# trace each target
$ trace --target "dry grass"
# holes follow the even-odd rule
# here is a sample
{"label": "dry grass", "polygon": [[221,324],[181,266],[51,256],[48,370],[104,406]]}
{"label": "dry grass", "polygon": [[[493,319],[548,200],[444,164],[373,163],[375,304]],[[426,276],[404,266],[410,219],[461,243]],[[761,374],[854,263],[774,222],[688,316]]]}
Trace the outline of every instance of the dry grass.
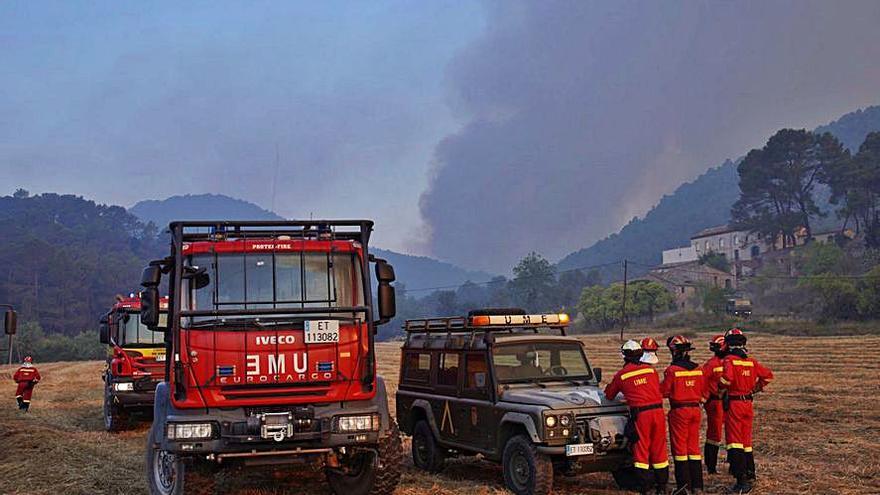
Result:
{"label": "dry grass", "polygon": [[[880,452],[880,364],[871,358],[880,346],[880,337],[825,337],[807,338],[758,336],[752,339],[753,354],[774,369],[778,378],[757,401],[756,453],[760,479],[758,494],[855,494],[880,493],[880,467],[875,456]],[[9,368],[0,368],[0,397],[7,401],[0,411],[0,494],[145,494],[142,464],[146,426],[114,436],[101,430],[101,362],[43,364],[39,367],[45,379],[37,388],[31,413],[23,415],[16,410]],[[409,463],[397,494],[420,495],[427,493],[464,495],[504,493],[500,469],[491,463],[466,458],[453,461],[442,474],[433,476],[418,472]],[[224,473],[220,483],[226,493],[242,495],[264,495],[288,493],[330,493],[320,475],[299,467],[290,468],[292,476],[267,473]],[[606,473],[556,481],[557,494],[618,494]],[[612,335],[584,336],[592,361],[609,375],[619,366],[617,338]],[[379,344],[380,371],[387,379],[392,392],[396,387],[399,358],[396,344]],[[707,477],[709,489],[721,490],[730,480],[728,476]],[[698,352],[696,358],[706,359],[708,352]]]}

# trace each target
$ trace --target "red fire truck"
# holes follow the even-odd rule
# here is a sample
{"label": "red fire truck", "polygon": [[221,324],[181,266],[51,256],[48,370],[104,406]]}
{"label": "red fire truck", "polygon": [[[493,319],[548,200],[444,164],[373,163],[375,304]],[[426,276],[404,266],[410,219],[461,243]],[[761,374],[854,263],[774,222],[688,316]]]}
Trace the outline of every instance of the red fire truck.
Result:
{"label": "red fire truck", "polygon": [[[313,462],[323,467],[332,492],[345,495],[390,494],[399,481],[402,450],[398,428],[389,413],[384,380],[376,374],[375,326],[388,322],[395,314],[392,266],[368,254],[368,241],[374,224],[369,220],[261,221],[171,222],[171,255],[144,268],[141,321],[150,328],[166,332],[167,356],[164,381],[157,386],[154,420],[146,446],[146,473],[151,494],[202,493],[211,489],[214,471],[220,467],[271,464],[278,468],[288,463]],[[169,297],[167,324],[160,324],[158,287],[164,274],[168,281]],[[379,281],[374,312],[370,277],[371,267]]]}
{"label": "red fire truck", "polygon": [[[105,383],[103,413],[105,429],[112,432],[122,430],[128,425],[132,413],[151,413],[153,408],[155,387],[164,376],[165,360],[165,345],[162,334],[148,330],[139,320],[141,304],[138,296],[132,293],[129,297],[117,296],[117,300],[109,312],[101,319],[100,333],[100,342],[109,346],[107,365],[103,377]],[[160,302],[161,315],[164,319],[168,300],[163,298]]]}

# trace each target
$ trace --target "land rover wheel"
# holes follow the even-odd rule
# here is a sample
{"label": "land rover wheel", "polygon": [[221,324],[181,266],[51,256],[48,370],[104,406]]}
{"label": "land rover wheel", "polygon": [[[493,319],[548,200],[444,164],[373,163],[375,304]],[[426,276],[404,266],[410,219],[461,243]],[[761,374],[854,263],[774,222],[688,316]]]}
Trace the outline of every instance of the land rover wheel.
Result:
{"label": "land rover wheel", "polygon": [[414,465],[423,470],[433,473],[439,472],[443,469],[445,462],[445,453],[438,445],[429,424],[424,420],[419,420],[414,427],[411,445],[412,456]]}
{"label": "land rover wheel", "polygon": [[188,466],[180,457],[173,453],[161,449],[161,442],[162,428],[155,423],[150,430],[147,440],[145,466],[149,492],[152,495],[209,495],[214,493],[214,482],[213,473],[201,466]]}
{"label": "land rover wheel", "polygon": [[388,434],[379,440],[377,453],[363,452],[353,455],[346,466],[340,469],[327,469],[326,474],[332,491],[337,495],[392,495],[399,482],[402,471],[402,443],[396,422],[392,418]]}
{"label": "land rover wheel", "polygon": [[113,397],[110,391],[110,385],[105,385],[104,399],[103,404],[103,418],[106,431],[111,432],[117,432],[123,430],[127,425],[126,419],[119,407],[113,403]]}
{"label": "land rover wheel", "polygon": [[505,483],[508,489],[518,495],[547,495],[552,492],[553,478],[553,465],[551,459],[546,455],[539,453],[530,440],[523,435],[516,435],[508,441],[503,451],[502,464]]}

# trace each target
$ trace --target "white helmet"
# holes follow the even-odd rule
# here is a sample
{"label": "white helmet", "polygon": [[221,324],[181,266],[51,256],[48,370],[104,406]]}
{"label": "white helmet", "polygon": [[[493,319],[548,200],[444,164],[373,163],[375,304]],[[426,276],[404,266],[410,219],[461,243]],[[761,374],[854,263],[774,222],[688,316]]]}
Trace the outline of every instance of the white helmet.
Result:
{"label": "white helmet", "polygon": [[641,345],[637,342],[633,340],[629,340],[621,346],[621,356],[625,359],[638,359],[643,353]]}

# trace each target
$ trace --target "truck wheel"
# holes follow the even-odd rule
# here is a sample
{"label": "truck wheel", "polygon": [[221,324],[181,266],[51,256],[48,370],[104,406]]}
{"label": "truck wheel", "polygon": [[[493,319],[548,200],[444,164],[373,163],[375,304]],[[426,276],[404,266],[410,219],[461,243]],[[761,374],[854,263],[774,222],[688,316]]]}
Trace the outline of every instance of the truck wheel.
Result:
{"label": "truck wheel", "polygon": [[539,453],[530,440],[523,435],[516,435],[508,441],[503,451],[502,464],[505,483],[508,489],[518,495],[547,495],[551,493],[553,484],[553,465],[549,456]]}
{"label": "truck wheel", "polygon": [[160,449],[159,439],[162,433],[162,428],[157,428],[157,422],[150,429],[147,440],[145,465],[149,494],[154,495],[213,495],[215,486],[213,473],[207,466],[197,465],[188,466],[186,462],[177,455]]}
{"label": "truck wheel", "polygon": [[630,465],[625,465],[613,470],[611,473],[618,488],[625,491],[640,491],[642,488],[640,475],[635,467]]}
{"label": "truck wheel", "polygon": [[392,495],[399,482],[402,471],[402,444],[399,431],[396,423],[392,418],[387,435],[379,440],[378,449],[378,459],[375,454],[364,452],[355,456],[347,472],[336,470],[326,470],[328,482],[334,494],[339,495]]}
{"label": "truck wheel", "polygon": [[119,407],[113,404],[113,399],[108,386],[105,386],[103,409],[103,418],[106,431],[111,432],[117,432],[127,428],[127,423],[126,419]]}
{"label": "truck wheel", "polygon": [[424,420],[419,420],[414,427],[411,445],[412,458],[415,466],[423,470],[433,473],[437,473],[443,469],[445,462],[445,453],[438,445],[429,424]]}

